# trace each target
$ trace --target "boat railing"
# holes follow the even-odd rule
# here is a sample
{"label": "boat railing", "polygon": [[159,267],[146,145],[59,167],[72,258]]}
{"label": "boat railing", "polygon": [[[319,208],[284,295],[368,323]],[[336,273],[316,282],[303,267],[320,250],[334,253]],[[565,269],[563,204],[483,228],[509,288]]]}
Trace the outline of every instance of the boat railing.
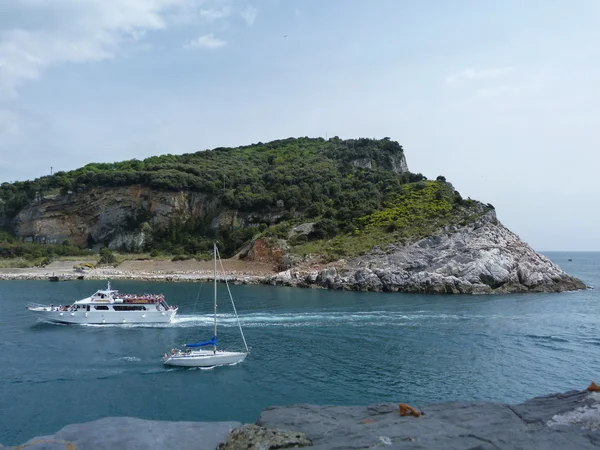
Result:
{"label": "boat railing", "polygon": [[123,303],[129,303],[148,304],[159,303],[164,301],[164,295],[158,294],[139,295],[133,294],[128,294],[119,296],[120,299],[122,299]]}
{"label": "boat railing", "polygon": [[29,302],[28,304],[27,302],[27,308],[43,308],[51,306],[49,305],[48,305],[36,303]]}
{"label": "boat railing", "polygon": [[69,305],[55,305],[53,304],[51,305],[35,303],[29,302],[26,307],[28,309],[35,310],[39,310],[40,309],[46,311],[62,311],[62,312],[70,310],[73,307]]}

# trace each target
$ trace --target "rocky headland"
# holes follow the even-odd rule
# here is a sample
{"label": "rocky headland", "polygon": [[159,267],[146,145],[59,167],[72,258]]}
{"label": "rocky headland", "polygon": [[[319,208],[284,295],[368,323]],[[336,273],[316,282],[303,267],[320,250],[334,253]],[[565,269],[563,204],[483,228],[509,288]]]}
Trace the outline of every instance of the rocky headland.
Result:
{"label": "rocky headland", "polygon": [[[71,172],[61,172],[32,181],[0,184],[0,258],[45,266],[38,269],[0,269],[0,279],[43,279],[54,274],[62,279],[137,279],[159,281],[200,281],[212,279],[211,271],[203,265],[215,242],[234,268],[229,274],[235,282],[366,291],[426,293],[479,294],[527,292],[558,292],[586,288],[583,282],[571,276],[537,252],[499,222],[493,205],[463,197],[442,175],[433,180],[409,171],[403,148],[390,138],[343,140],[336,137],[329,139],[293,138],[236,148],[218,149],[177,156],[172,155],[108,164],[91,164]],[[125,254],[168,255],[173,261],[128,262],[109,268],[98,254],[100,250]],[[97,260],[83,272],[55,268],[51,263],[55,256],[97,256]],[[184,259],[199,261],[183,266],[177,263]]]}
{"label": "rocky headland", "polygon": [[325,450],[345,450],[373,448],[447,450],[508,450],[521,449],[534,450],[573,449],[584,450],[600,448],[600,392],[571,391],[566,393],[538,397],[517,405],[477,402],[453,402],[422,406],[414,405],[421,416],[408,415],[400,416],[398,403],[384,403],[365,406],[328,406],[306,405],[274,406],[261,412],[256,423],[243,425],[238,422],[164,422],[125,417],[106,418],[87,423],[68,425],[53,435],[37,437],[19,446],[6,449],[56,450],[117,449],[238,450],[247,449],[262,450],[306,447]]}
{"label": "rocky headland", "polygon": [[585,289],[586,285],[580,280],[569,275],[546,257],[538,253],[498,221],[493,209],[473,223],[463,227],[449,226],[432,235],[407,245],[390,244],[383,248],[377,247],[372,251],[360,257],[339,261],[319,270],[287,270],[271,278],[272,283],[299,286],[316,286],[334,289],[373,291],[424,293],[499,294],[522,292],[556,292]]}

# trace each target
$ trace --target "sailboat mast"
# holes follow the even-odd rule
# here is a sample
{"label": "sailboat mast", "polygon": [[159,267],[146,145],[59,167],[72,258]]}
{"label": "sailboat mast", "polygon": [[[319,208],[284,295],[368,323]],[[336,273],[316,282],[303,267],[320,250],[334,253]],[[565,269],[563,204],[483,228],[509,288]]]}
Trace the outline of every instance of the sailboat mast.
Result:
{"label": "sailboat mast", "polygon": [[[217,271],[217,250],[216,243],[214,243],[214,299],[214,335],[216,338],[217,334],[217,281],[216,277]],[[215,341],[214,350],[216,353],[216,343]]]}

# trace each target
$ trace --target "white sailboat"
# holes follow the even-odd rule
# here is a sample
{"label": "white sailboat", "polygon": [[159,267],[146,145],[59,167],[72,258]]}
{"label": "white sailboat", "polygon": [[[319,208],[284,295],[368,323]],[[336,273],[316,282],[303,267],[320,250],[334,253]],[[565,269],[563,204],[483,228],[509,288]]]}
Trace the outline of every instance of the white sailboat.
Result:
{"label": "white sailboat", "polygon": [[[239,352],[222,350],[218,349],[217,342],[217,259],[219,259],[224,277],[225,273],[216,244],[214,244],[214,331],[213,338],[208,341],[189,344],[185,344],[185,350],[177,350],[173,349],[169,355],[165,354],[164,359],[164,364],[172,366],[193,367],[210,367],[235,364],[241,362],[245,359],[249,352],[230,289],[225,277],[225,281],[244,346],[245,350]],[[212,346],[212,349],[202,349],[202,347],[209,347]]]}

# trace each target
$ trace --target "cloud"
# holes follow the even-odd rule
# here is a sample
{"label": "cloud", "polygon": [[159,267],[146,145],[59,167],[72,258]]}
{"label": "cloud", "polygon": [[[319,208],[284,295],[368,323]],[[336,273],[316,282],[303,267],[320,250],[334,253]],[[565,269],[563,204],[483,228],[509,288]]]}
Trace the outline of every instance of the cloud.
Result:
{"label": "cloud", "polygon": [[446,77],[446,82],[449,84],[453,84],[466,81],[491,80],[501,78],[515,71],[515,67],[496,67],[498,68],[481,69],[479,70],[470,68]]}
{"label": "cloud", "polygon": [[204,35],[197,38],[184,45],[184,48],[189,50],[204,49],[216,49],[225,46],[227,42],[221,39],[215,37],[213,33],[208,34]]}
{"label": "cloud", "polygon": [[[110,0],[57,0],[50,2],[39,0],[24,0],[20,2],[0,2],[0,101],[17,98],[19,87],[27,82],[38,79],[45,70],[55,66],[72,63],[95,62],[113,58],[134,45],[139,46],[149,33],[165,29],[174,24],[188,24],[201,21],[210,22],[230,16],[232,9],[228,4],[233,0]],[[226,42],[206,36],[196,41],[196,47],[213,48],[222,46]],[[257,11],[250,7],[243,12],[246,22],[253,21]]]}
{"label": "cloud", "polygon": [[61,64],[103,60],[114,57],[123,43],[140,40],[147,31],[159,30],[166,27],[168,13],[184,5],[189,0],[115,0],[108,2],[101,0],[91,0],[83,3],[77,0],[61,0],[60,7],[55,11],[44,2],[31,0],[16,6],[0,6],[0,15],[6,7],[14,21],[9,29],[0,29],[0,98],[13,97],[17,96],[17,88],[24,82],[37,79],[46,68]]}
{"label": "cloud", "polygon": [[257,9],[251,6],[249,6],[239,14],[241,15],[241,16],[248,26],[252,26],[255,21],[258,14],[258,13]]}

